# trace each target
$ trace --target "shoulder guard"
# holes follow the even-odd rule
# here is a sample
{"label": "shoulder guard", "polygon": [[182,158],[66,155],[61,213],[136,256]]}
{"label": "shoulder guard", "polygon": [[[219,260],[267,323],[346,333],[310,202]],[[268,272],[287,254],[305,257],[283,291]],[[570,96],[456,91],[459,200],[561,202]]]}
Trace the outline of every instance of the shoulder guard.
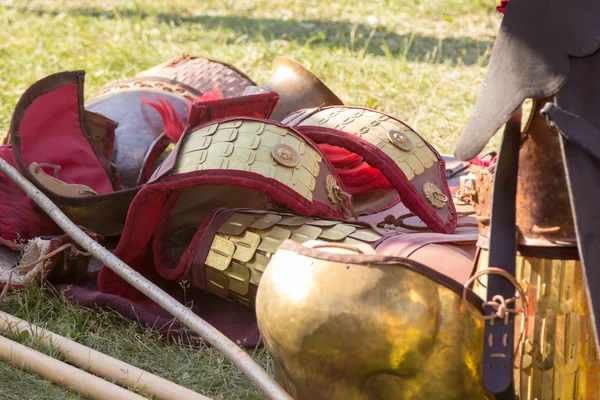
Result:
{"label": "shoulder guard", "polygon": [[324,108],[306,109],[290,114],[283,122],[292,126],[317,143],[342,147],[360,156],[367,163],[382,173],[394,190],[376,190],[362,196],[354,196],[355,207],[359,215],[363,216],[389,210],[401,201],[433,230],[442,233],[452,233],[456,226],[457,215],[445,174],[445,161],[430,144],[405,123],[395,118],[377,111],[357,107],[333,106]]}
{"label": "shoulder guard", "polygon": [[[231,117],[214,121],[187,131],[169,156],[154,173],[151,179],[152,184],[164,181],[186,181],[185,188],[209,184],[217,184],[260,191],[262,199],[256,208],[261,209],[267,206],[284,208],[308,216],[315,215],[340,219],[352,217],[351,200],[340,182],[333,168],[314,143],[292,128],[269,120],[247,117]],[[249,207],[247,200],[251,198],[238,197],[240,207]]]}
{"label": "shoulder guard", "polygon": [[250,208],[260,210],[287,210],[307,217],[316,216],[340,221],[354,216],[351,196],[347,193],[334,169],[315,144],[293,128],[268,120],[249,117],[232,117],[216,120],[187,130],[168,157],[155,172],[149,182],[139,191],[131,205],[119,246],[119,254],[126,258],[135,257],[153,240],[160,236],[159,231],[176,232],[190,227],[197,230],[211,213],[220,208]]}

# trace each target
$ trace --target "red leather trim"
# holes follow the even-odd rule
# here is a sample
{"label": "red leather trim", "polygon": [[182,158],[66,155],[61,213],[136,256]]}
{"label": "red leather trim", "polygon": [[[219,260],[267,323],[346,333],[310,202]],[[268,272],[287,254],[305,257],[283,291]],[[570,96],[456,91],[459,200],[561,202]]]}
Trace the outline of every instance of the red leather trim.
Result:
{"label": "red leather trim", "polygon": [[140,175],[137,183],[136,181],[136,186],[144,184],[148,182],[154,171],[155,164],[158,159],[163,153],[171,142],[170,138],[165,135],[160,135],[151,146],[148,150],[147,154],[144,160],[144,163],[141,167]]}
{"label": "red leather trim", "polygon": [[232,117],[252,117],[264,119],[269,119],[279,100],[279,94],[275,92],[257,94],[195,103],[192,105],[188,119],[188,126],[185,132],[190,132],[211,121],[223,118]]}
{"label": "red leather trim", "polygon": [[182,193],[181,191],[174,191],[169,194],[160,212],[160,216],[152,237],[152,252],[155,267],[157,271],[164,279],[178,281],[183,274],[178,265],[173,262],[171,257],[163,245],[171,217],[171,210],[179,199]]}

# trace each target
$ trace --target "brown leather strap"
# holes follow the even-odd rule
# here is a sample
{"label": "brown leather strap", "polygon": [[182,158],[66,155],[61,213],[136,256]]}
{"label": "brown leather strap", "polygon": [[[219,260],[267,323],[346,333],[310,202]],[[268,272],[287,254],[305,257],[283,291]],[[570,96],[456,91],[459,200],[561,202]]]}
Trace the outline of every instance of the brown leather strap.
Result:
{"label": "brown leather strap", "polygon": [[582,118],[566,111],[552,103],[546,103],[542,109],[541,114],[548,119],[553,126],[558,128],[559,133],[567,140],[578,146],[583,150],[596,159],[600,160],[600,131],[595,127]]}
{"label": "brown leather strap", "polygon": [[[516,253],[517,249],[516,222],[516,201],[520,138],[520,112],[516,112],[511,120],[507,122],[497,165],[493,194],[490,235],[489,266],[499,268],[514,276],[516,272]],[[515,400],[513,377],[514,340],[514,315],[510,311],[514,310],[514,302],[506,305],[509,309],[505,318],[486,320],[485,328],[484,353],[484,368],[483,377],[484,387],[496,396],[496,400]],[[515,287],[509,280],[499,275],[488,275],[487,303],[498,302],[499,296],[507,300],[515,297]],[[486,316],[495,314],[496,310],[492,307],[486,307]]]}

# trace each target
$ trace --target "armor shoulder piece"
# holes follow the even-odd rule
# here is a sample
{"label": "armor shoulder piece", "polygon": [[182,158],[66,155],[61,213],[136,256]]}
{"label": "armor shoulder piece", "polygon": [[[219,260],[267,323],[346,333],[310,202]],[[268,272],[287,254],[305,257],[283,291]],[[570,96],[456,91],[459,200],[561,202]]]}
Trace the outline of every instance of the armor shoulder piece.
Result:
{"label": "armor shoulder piece", "polygon": [[395,191],[379,191],[376,196],[372,193],[362,196],[355,196],[354,202],[358,213],[364,215],[380,212],[393,206],[400,200],[432,229],[437,232],[452,233],[456,227],[457,215],[446,178],[444,160],[430,144],[405,123],[387,115],[376,111],[357,107],[338,107],[334,106],[315,110],[307,110],[303,119],[300,112],[291,115],[285,120],[297,126],[298,130],[318,143],[324,143],[345,148],[360,156],[370,165],[381,172]]}

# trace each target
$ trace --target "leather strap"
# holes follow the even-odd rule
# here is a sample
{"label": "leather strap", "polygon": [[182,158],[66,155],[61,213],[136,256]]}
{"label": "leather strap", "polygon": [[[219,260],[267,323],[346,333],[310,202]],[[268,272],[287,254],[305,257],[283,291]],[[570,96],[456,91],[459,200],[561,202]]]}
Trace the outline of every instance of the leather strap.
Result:
{"label": "leather strap", "polygon": [[574,114],[568,112],[553,103],[546,103],[540,112],[543,116],[549,119],[551,124],[558,128],[558,132],[567,140],[575,144],[585,151],[591,156],[600,160],[600,131],[595,127],[582,118]]}
{"label": "leather strap", "polygon": [[[490,234],[489,267],[501,268],[514,276],[516,272],[516,256],[517,246],[516,223],[516,201],[520,138],[520,109],[506,124],[505,130],[497,165],[493,192]],[[505,317],[486,320],[484,342],[484,365],[483,378],[484,386],[487,390],[495,395],[496,400],[515,400],[513,377],[514,339],[514,314],[508,311]],[[515,297],[515,287],[505,277],[489,274],[488,278],[487,293],[487,302],[498,302],[499,296],[507,301]],[[485,310],[485,315],[496,314],[496,310],[488,305]],[[514,303],[507,303],[508,310],[514,310]]]}

